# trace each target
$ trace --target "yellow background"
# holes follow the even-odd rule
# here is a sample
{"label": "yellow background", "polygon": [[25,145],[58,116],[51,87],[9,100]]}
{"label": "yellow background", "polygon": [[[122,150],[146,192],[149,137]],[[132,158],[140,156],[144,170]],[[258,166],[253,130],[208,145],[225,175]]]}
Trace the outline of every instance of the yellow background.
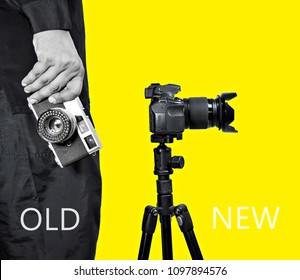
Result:
{"label": "yellow background", "polygon": [[[196,96],[215,98],[217,94],[228,91],[238,92],[238,97],[231,102],[236,114],[234,125],[238,130],[239,134],[224,134],[215,128],[206,130],[186,130],[183,135],[184,139],[171,145],[174,155],[184,155],[186,163],[185,168],[172,175],[175,204],[186,203],[192,215],[196,235],[205,259],[300,259],[299,158],[299,106],[300,102],[299,85],[299,1],[179,1],[175,0],[159,1],[96,1],[84,0],[84,4],[87,39],[87,55],[92,111],[97,130],[103,143],[101,154],[101,168],[103,179],[103,196],[101,229],[96,259],[137,259],[141,233],[141,223],[145,205],[156,205],[156,178],[153,174],[153,148],[157,145],[150,142],[148,111],[149,101],[144,99],[144,88],[153,82],[180,84],[183,91],[177,96],[184,98]],[[268,206],[273,217],[276,206],[281,206],[275,229],[271,231],[266,223],[260,231],[256,228],[251,211],[241,213],[249,215],[249,220],[241,223],[250,226],[249,230],[236,230],[236,206],[255,206],[259,216],[264,206]],[[172,220],[174,259],[191,259],[175,219]],[[228,205],[233,208],[233,229],[229,230],[220,222],[217,229],[213,230],[212,209],[215,205],[226,214]],[[150,259],[161,259],[160,227],[158,223],[150,255]]]}

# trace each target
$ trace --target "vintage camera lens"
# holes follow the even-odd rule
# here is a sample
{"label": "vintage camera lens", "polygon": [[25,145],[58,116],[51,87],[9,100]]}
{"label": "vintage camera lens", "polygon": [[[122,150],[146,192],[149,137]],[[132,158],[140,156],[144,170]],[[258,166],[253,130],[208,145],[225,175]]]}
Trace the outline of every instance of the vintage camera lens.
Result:
{"label": "vintage camera lens", "polygon": [[63,128],[63,121],[60,119],[56,117],[53,117],[53,119],[48,120],[48,126],[47,124],[46,128],[48,131],[48,133],[57,134],[61,133],[61,132]]}
{"label": "vintage camera lens", "polygon": [[64,109],[60,108],[54,108],[48,110],[41,114],[38,120],[37,125],[37,130],[40,136],[46,141],[52,143],[60,143],[65,141],[69,139],[73,134],[76,128],[76,118],[71,113]]}
{"label": "vintage camera lens", "polygon": [[236,93],[223,93],[215,99],[208,99],[204,97],[196,98],[192,98],[184,99],[185,109],[185,118],[186,128],[195,129],[204,129],[212,127],[217,127],[224,132],[237,132],[233,127],[229,125],[234,119],[234,110],[226,101],[236,97]]}

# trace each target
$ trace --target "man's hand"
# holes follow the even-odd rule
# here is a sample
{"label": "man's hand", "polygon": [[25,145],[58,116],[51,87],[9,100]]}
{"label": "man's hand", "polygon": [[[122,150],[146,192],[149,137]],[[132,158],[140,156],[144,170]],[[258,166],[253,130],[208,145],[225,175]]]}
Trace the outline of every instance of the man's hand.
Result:
{"label": "man's hand", "polygon": [[85,71],[81,60],[74,45],[73,41],[68,31],[60,30],[51,30],[34,34],[33,43],[38,61],[33,68],[22,81],[22,84],[26,93],[33,93],[29,98],[29,102],[33,104],[37,103],[47,98],[52,103],[61,103],[65,101],[69,101],[75,99],[81,93]]}

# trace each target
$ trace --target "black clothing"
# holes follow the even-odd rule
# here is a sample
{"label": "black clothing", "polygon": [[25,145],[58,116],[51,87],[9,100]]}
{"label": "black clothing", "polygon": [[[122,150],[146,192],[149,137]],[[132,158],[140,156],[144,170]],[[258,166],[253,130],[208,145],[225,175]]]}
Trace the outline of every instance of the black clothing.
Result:
{"label": "black clothing", "polygon": [[[23,113],[30,112],[27,103],[27,95],[24,91],[21,82],[31,69],[37,60],[32,43],[33,33],[49,30],[58,29],[69,30],[79,55],[86,69],[85,48],[85,37],[83,15],[82,4],[82,0],[0,0],[0,80],[0,85],[8,92],[10,87],[15,94],[7,96],[14,113],[22,112]],[[85,75],[82,92],[80,98],[84,106],[88,107],[89,102],[87,76]]]}
{"label": "black clothing", "polygon": [[[90,156],[62,169],[56,164],[52,153],[48,148],[47,143],[41,139],[35,131],[36,122],[33,114],[12,114],[9,104],[4,93],[0,90],[0,259],[94,259],[99,227],[100,215],[99,211],[101,196],[100,188],[101,184],[98,156]],[[29,208],[35,208],[41,213],[42,223],[38,229],[34,231],[25,230],[20,223],[21,212]],[[80,221],[78,227],[71,231],[61,231],[61,208],[73,208],[80,214]],[[38,223],[37,214],[31,210],[24,217],[25,226],[33,229]],[[75,214],[67,212],[65,221],[68,228],[75,224]],[[47,222],[50,228],[58,227],[58,230],[46,230]],[[49,211],[49,219],[47,219],[47,207]]]}
{"label": "black clothing", "polygon": [[[85,65],[85,50],[83,17],[81,0],[0,0],[0,259],[94,259],[100,219],[101,185],[98,153],[95,157],[90,156],[62,169],[55,163],[53,154],[48,148],[47,143],[40,138],[36,131],[36,121],[27,104],[27,96],[21,85],[21,81],[32,68],[36,61],[36,57],[32,43],[33,33],[55,29],[69,29],[80,57]],[[29,231],[21,224],[21,215],[23,211],[32,208],[41,213],[41,225],[35,230]],[[80,219],[78,226],[72,230],[61,230],[62,208],[74,209],[78,212]],[[29,210],[24,217],[27,228],[34,228],[39,222],[37,213]],[[85,77],[83,89],[80,97],[87,113],[89,113],[89,103],[87,77]],[[76,219],[73,212],[67,212],[65,216],[66,227],[71,227]],[[54,230],[48,228],[59,228]]]}
{"label": "black clothing", "polygon": [[[60,29],[70,29],[72,24],[71,21],[71,15],[73,18],[76,14],[81,14],[82,19],[82,11],[81,0],[16,0],[5,0],[11,7],[27,17],[30,22],[33,32],[36,33],[47,30]],[[70,7],[71,9],[69,13]]]}

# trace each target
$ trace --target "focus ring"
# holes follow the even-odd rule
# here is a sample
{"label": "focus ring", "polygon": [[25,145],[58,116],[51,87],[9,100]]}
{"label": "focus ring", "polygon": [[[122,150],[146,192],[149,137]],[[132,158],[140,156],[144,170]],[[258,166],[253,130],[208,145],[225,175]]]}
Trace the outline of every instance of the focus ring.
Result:
{"label": "focus ring", "polygon": [[208,126],[208,102],[207,98],[201,97],[199,98],[193,98],[185,99],[185,102],[188,102],[188,112],[188,122],[189,120],[188,127],[191,129],[206,129]]}

